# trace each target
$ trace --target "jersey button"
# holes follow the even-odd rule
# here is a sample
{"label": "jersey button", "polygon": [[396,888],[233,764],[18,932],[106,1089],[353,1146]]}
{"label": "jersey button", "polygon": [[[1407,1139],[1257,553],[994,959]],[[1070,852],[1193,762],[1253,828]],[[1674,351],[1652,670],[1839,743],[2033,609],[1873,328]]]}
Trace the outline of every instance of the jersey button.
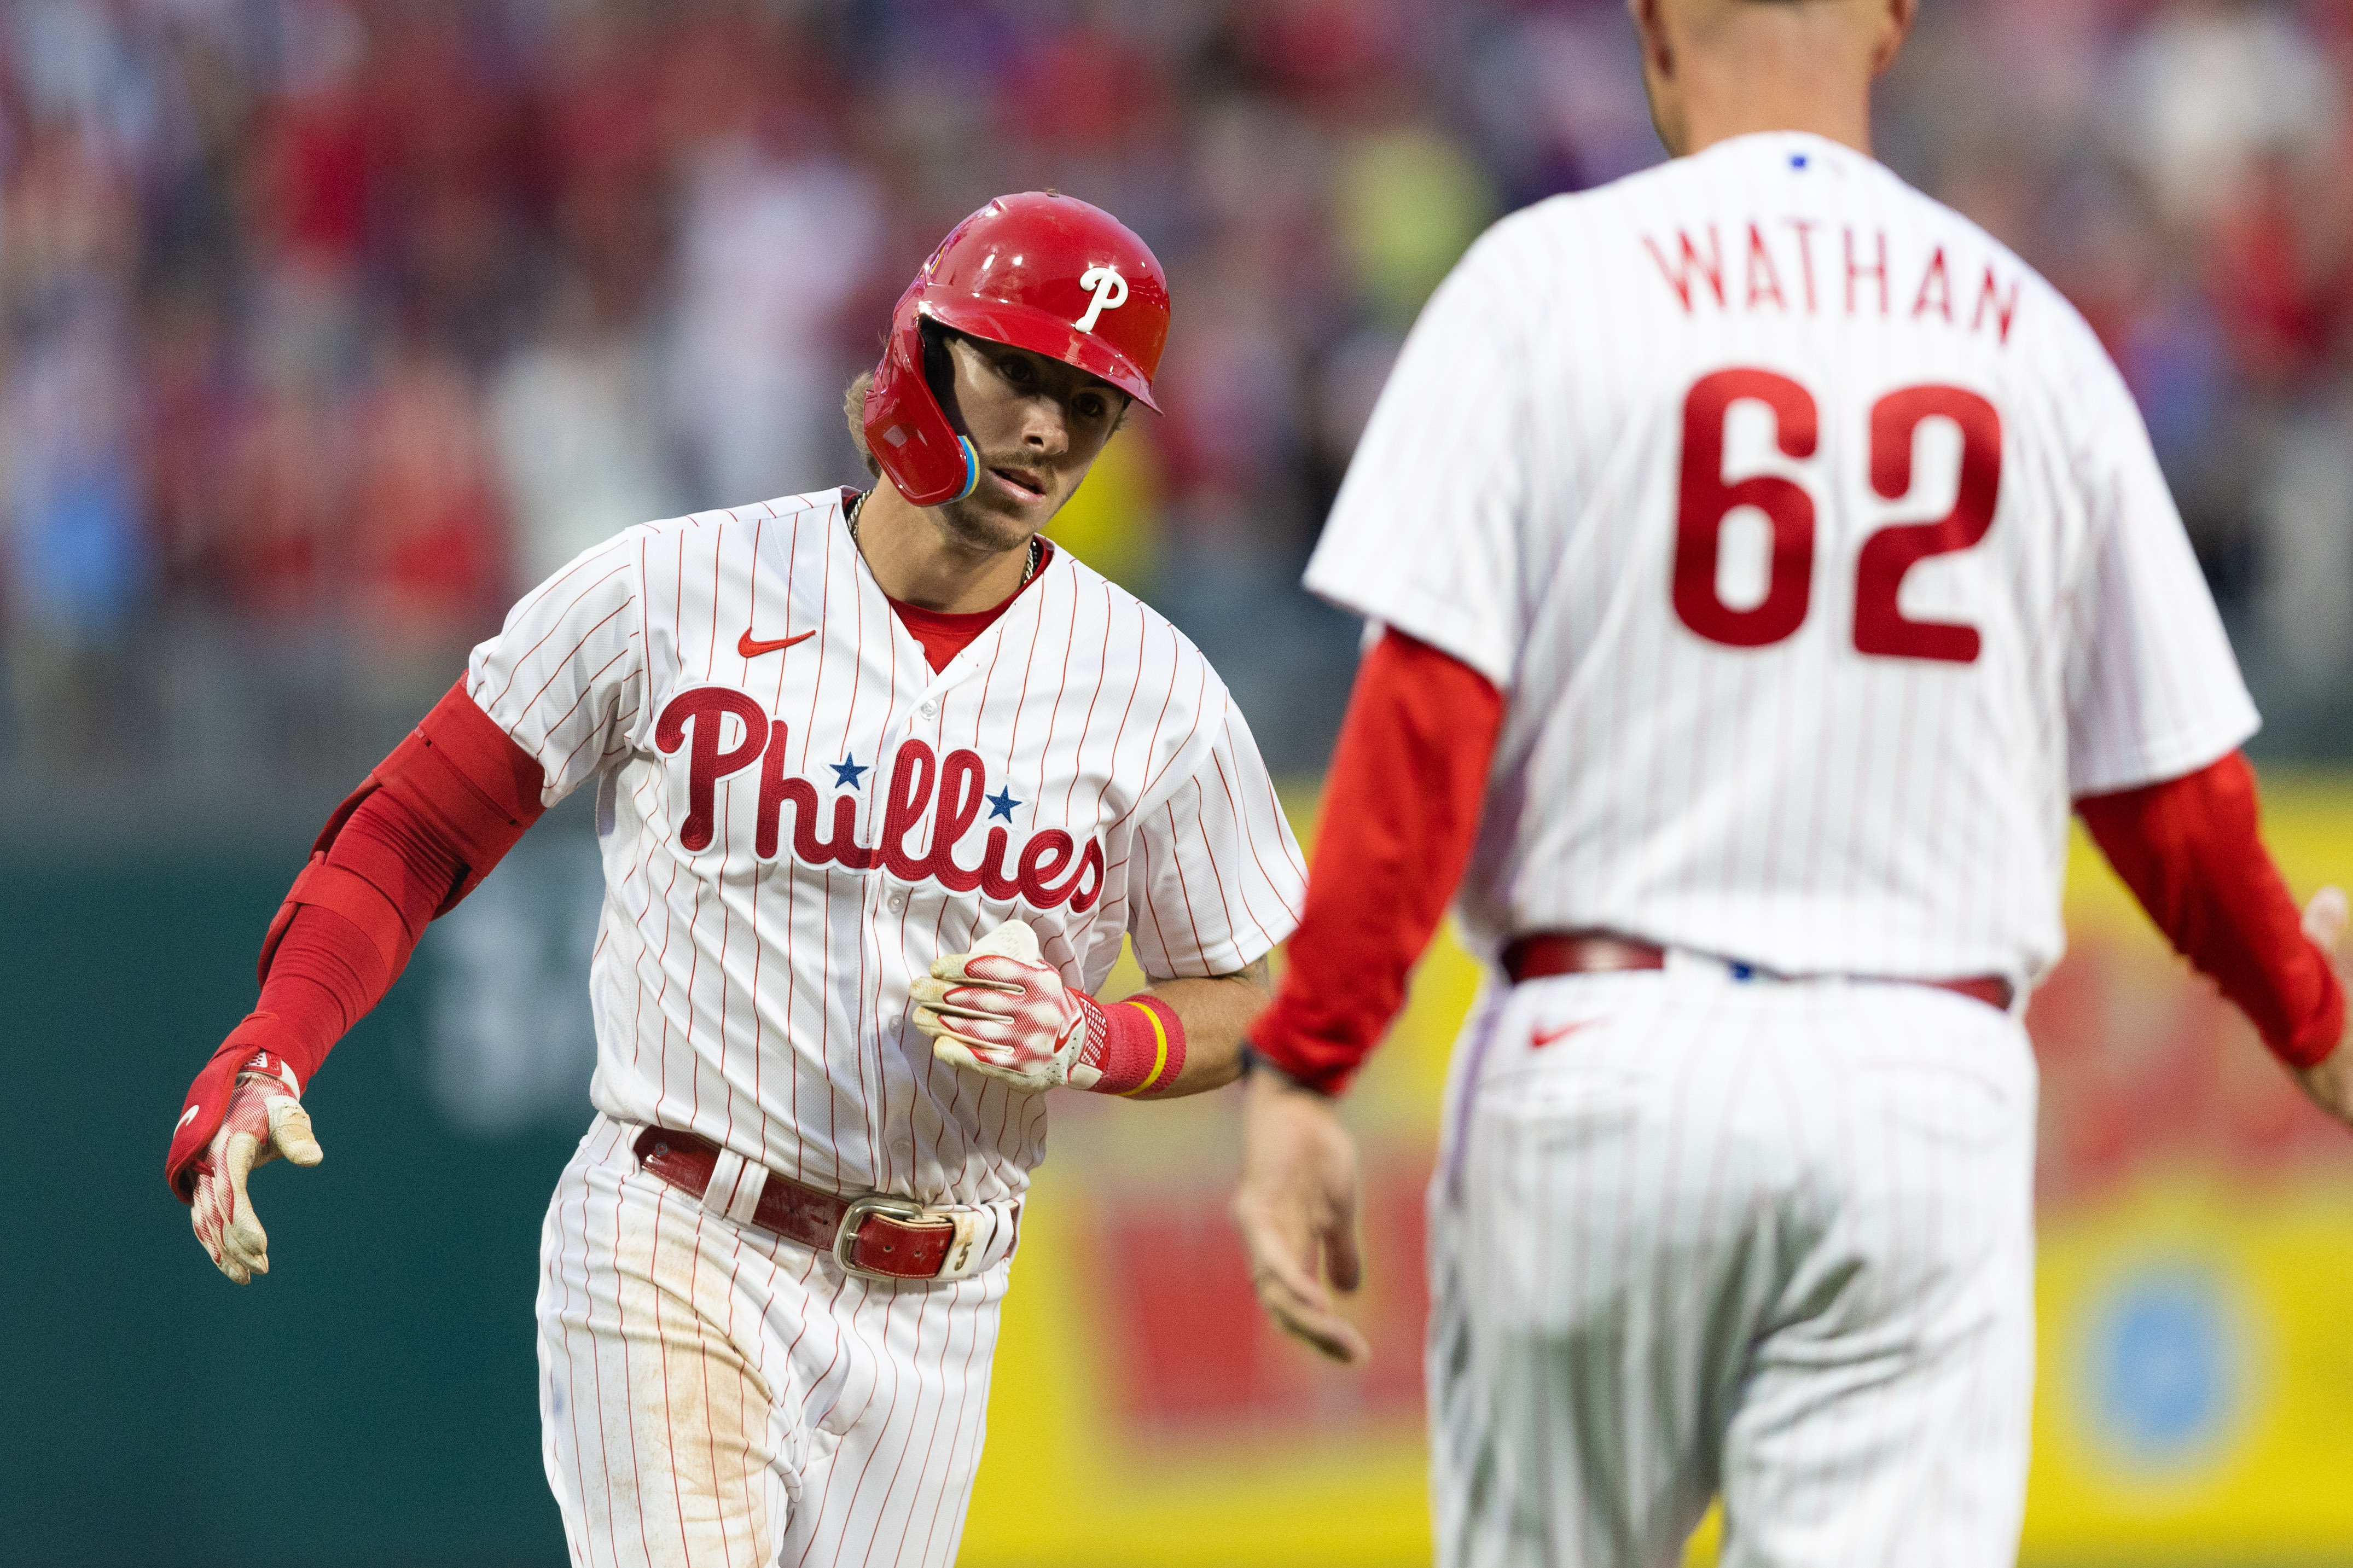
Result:
{"label": "jersey button", "polygon": [[920,706],[919,712],[925,717],[933,716],[936,712],[937,707],[936,701],[927,700]]}
{"label": "jersey button", "polygon": [[888,908],[894,912],[904,910],[906,901],[905,894],[894,892],[886,900]]}

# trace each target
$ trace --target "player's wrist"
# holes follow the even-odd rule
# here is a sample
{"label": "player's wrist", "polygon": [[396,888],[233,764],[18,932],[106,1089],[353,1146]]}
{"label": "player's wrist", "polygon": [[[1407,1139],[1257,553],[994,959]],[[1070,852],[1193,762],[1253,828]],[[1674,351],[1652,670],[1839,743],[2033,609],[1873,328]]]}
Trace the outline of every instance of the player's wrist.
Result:
{"label": "player's wrist", "polygon": [[1240,1044],[1237,1053],[1237,1078],[1243,1082],[1253,1081],[1262,1077],[1279,1084],[1290,1082],[1289,1076],[1267,1059],[1250,1040],[1246,1037]]}
{"label": "player's wrist", "polygon": [[1181,1074],[1187,1051],[1183,1021],[1174,1006],[1146,993],[1107,1005],[1084,993],[1072,992],[1082,1009],[1086,1037],[1079,1055],[1078,1065],[1094,1071],[1093,1080],[1082,1083],[1075,1073],[1071,1083],[1091,1092],[1125,1096],[1144,1096],[1166,1089]]}
{"label": "player's wrist", "polygon": [[298,1100],[310,1069],[286,1047],[293,1043],[274,1014],[259,1010],[244,1017],[216,1049],[189,1089],[166,1155],[167,1184],[185,1203],[191,1198],[200,1166],[238,1088],[249,1079],[266,1076]]}
{"label": "player's wrist", "polygon": [[260,1074],[289,1087],[290,1091],[300,1096],[317,1069],[318,1058],[300,1032],[273,1012],[259,1011],[248,1015],[225,1040],[220,1051],[235,1057],[237,1079]]}
{"label": "player's wrist", "polygon": [[254,1052],[237,1070],[233,1088],[254,1084],[266,1086],[268,1092],[300,1100],[304,1086],[291,1059],[273,1051],[262,1048]]}
{"label": "player's wrist", "polygon": [[1272,1089],[1301,1093],[1325,1100],[1337,1098],[1335,1092],[1296,1074],[1270,1057],[1252,1041],[1245,1038],[1238,1052],[1239,1076],[1245,1082],[1264,1082]]}
{"label": "player's wrist", "polygon": [[2323,950],[2321,956],[2321,998],[2309,1017],[2278,1053],[2292,1066],[2299,1068],[2317,1067],[2333,1058],[2345,1058],[2348,1040],[2353,1037],[2353,1010],[2349,1010],[2346,984]]}

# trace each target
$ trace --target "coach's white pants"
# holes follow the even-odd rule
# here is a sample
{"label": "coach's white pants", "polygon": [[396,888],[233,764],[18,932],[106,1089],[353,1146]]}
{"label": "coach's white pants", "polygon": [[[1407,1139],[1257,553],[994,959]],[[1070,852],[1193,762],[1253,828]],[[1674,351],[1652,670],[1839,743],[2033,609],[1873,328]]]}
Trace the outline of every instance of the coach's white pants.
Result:
{"label": "coach's white pants", "polygon": [[692,1196],[640,1170],[629,1145],[637,1131],[598,1116],[560,1180],[544,1224],[537,1309],[543,1455],[575,1563],[581,1568],[828,1568],[835,1563],[943,1565],[953,1563],[981,1448],[991,1362],[1009,1263],[960,1283],[873,1282],[845,1274],[829,1256],[705,1212]]}
{"label": "coach's white pants", "polygon": [[1725,1563],[1739,1568],[1978,1568],[2013,1561],[2023,1498],[2032,1369],[2031,1168],[2037,1077],[2022,1028],[1988,1005],[1925,987],[1887,984],[1742,983],[1708,973],[1651,973],[1544,979],[1485,996],[1457,1051],[1430,1226],[1434,1302],[1429,1352],[1436,1532],[1444,1568],[1672,1564],[1715,1493],[1726,1505]]}

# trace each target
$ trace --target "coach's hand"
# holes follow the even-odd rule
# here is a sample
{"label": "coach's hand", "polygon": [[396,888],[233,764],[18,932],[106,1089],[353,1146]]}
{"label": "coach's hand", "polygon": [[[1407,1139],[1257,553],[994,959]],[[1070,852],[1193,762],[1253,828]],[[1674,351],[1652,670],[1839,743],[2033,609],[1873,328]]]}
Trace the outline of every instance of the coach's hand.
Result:
{"label": "coach's hand", "polygon": [[236,1076],[223,1119],[198,1163],[192,1197],[192,1223],[196,1237],[223,1273],[240,1285],[269,1270],[266,1234],[255,1215],[247,1188],[251,1170],[280,1156],[300,1166],[317,1165],[323,1157],[291,1071],[281,1064],[277,1072],[246,1069]]}
{"label": "coach's hand", "polygon": [[1366,1360],[1370,1347],[1357,1329],[1335,1310],[1330,1288],[1352,1293],[1360,1282],[1361,1268],[1357,1234],[1358,1182],[1356,1146],[1326,1098],[1296,1085],[1274,1069],[1262,1067],[1251,1073],[1244,1087],[1243,1170],[1231,1211],[1250,1255],[1253,1284],[1263,1308],[1288,1331],[1335,1361],[1353,1364]]}
{"label": "coach's hand", "polygon": [[[2353,953],[2348,953],[2346,939],[2348,909],[2346,892],[2333,886],[2321,889],[2306,905],[2302,922],[2304,931],[2327,955],[2341,984],[2353,996]],[[2341,1121],[2353,1125],[2353,1014],[2349,1014],[2345,1036],[2332,1054],[2296,1074],[2307,1095],[2320,1107]]]}

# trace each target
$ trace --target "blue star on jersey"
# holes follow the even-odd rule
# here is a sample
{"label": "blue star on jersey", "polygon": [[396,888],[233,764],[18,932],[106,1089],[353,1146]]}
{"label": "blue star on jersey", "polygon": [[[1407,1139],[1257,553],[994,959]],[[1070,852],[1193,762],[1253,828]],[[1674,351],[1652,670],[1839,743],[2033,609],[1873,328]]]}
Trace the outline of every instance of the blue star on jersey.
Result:
{"label": "blue star on jersey", "polygon": [[854,753],[846,752],[843,763],[827,765],[837,774],[837,788],[858,789],[860,785],[860,779],[870,767],[855,764]]}
{"label": "blue star on jersey", "polygon": [[1023,803],[1010,795],[1008,787],[1001,786],[997,795],[986,797],[991,806],[990,818],[1001,818],[1010,823],[1012,809]]}

